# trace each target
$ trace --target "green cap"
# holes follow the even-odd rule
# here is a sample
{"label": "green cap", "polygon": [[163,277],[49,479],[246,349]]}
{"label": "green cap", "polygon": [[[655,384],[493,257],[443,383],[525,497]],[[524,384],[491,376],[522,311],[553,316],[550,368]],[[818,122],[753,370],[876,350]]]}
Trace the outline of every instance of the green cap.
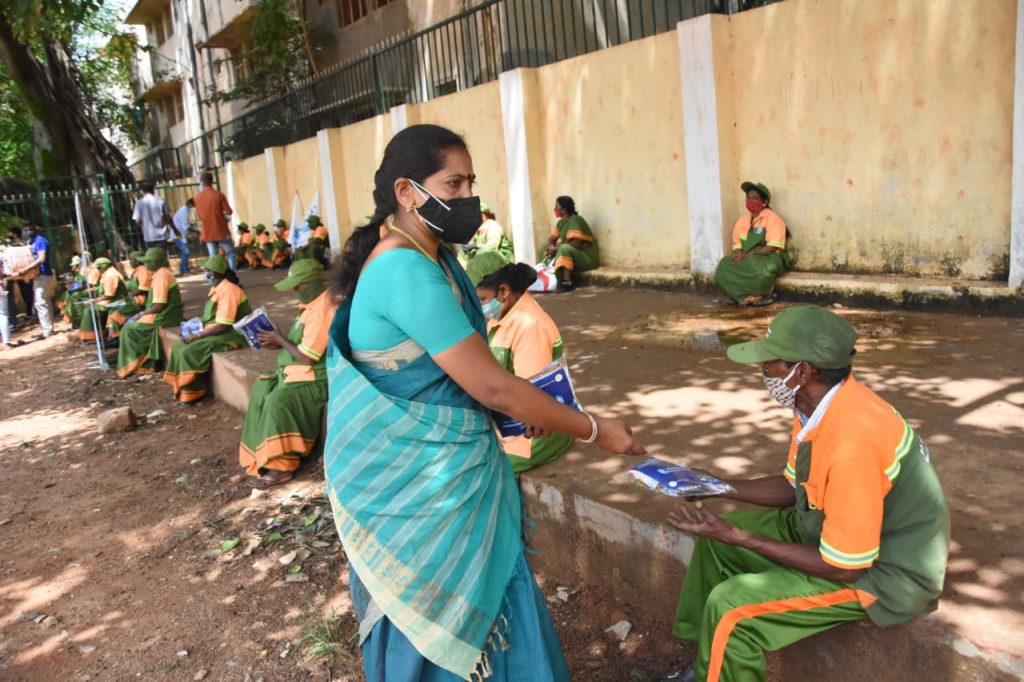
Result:
{"label": "green cap", "polygon": [[322,224],[321,219],[318,215],[310,215],[307,220],[307,224],[309,228],[314,228]]}
{"label": "green cap", "polygon": [[223,256],[215,255],[208,258],[202,265],[203,269],[222,275],[226,273],[228,269],[228,262]]}
{"label": "green cap", "polygon": [[481,201],[480,206],[482,214],[483,213],[490,213],[492,212],[490,207],[488,203]]}
{"label": "green cap", "polygon": [[478,253],[466,266],[466,271],[474,287],[479,284],[482,280],[495,272],[508,265],[508,260],[495,250],[486,250]]}
{"label": "green cap", "polygon": [[76,254],[71,259],[70,263],[72,267],[79,266],[81,262],[81,258],[80,256]]}
{"label": "green cap", "polygon": [[276,227],[287,227],[287,222],[282,219],[280,219],[274,223],[275,228]]}
{"label": "green cap", "polygon": [[257,233],[261,233],[265,231],[265,226],[261,223],[259,223],[254,226],[254,231]]}
{"label": "green cap", "polygon": [[98,268],[105,268],[111,266],[111,260],[105,257],[101,257],[94,260],[94,265]]}
{"label": "green cap", "polygon": [[166,253],[163,249],[156,247],[152,247],[147,250],[140,260],[149,270],[157,270],[167,264],[167,258]]}
{"label": "green cap", "polygon": [[817,306],[793,306],[781,311],[770,323],[763,339],[730,346],[727,351],[728,357],[736,363],[751,364],[780,359],[792,363],[804,361],[819,369],[840,369],[851,365],[857,333],[847,321],[830,311]]}
{"label": "green cap", "polygon": [[244,222],[240,222],[238,225],[238,230],[241,231],[247,231],[250,229],[249,228],[248,224]]}
{"label": "green cap", "polygon": [[130,252],[128,256],[129,262],[133,267],[138,267],[140,264],[144,256],[144,252],[140,250],[135,250]]}
{"label": "green cap", "polygon": [[745,193],[754,190],[760,193],[766,202],[770,202],[771,198],[771,192],[765,184],[758,182],[746,181],[741,184],[741,190]]}
{"label": "green cap", "polygon": [[282,292],[291,290],[298,286],[306,283],[323,279],[324,275],[324,267],[318,262],[311,259],[303,259],[293,262],[289,269],[286,277],[274,285],[275,289]]}

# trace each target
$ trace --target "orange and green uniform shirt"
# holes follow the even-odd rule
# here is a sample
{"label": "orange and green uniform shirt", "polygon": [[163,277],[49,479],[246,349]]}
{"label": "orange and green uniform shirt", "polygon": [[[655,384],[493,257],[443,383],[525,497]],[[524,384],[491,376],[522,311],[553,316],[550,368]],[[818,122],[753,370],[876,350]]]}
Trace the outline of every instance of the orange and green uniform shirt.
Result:
{"label": "orange and green uniform shirt", "polygon": [[297,360],[285,348],[279,351],[277,372],[259,377],[251,390],[239,450],[239,461],[248,474],[258,477],[261,469],[289,472],[298,468],[302,458],[311,452],[321,431],[323,410],[327,399],[327,383],[324,356],[327,349],[329,330],[337,306],[330,293],[326,291],[307,305],[300,305],[300,312],[286,337],[314,364],[308,365]]}
{"label": "orange and green uniform shirt", "polygon": [[815,577],[773,561],[748,549],[703,539],[696,541],[680,598],[672,634],[697,642],[696,677],[705,681],[766,679],[765,650],[775,650],[844,622],[868,618],[881,627],[901,623],[923,613],[942,588],[949,545],[949,518],[944,496],[925,445],[906,422],[889,404],[851,377],[825,395],[812,416],[795,418],[793,439],[783,476],[795,487],[794,507],[722,514],[722,518],[754,535],[815,548],[825,564],[860,572],[852,584]]}
{"label": "orange and green uniform shirt", "polygon": [[736,222],[732,231],[732,250],[741,250],[748,251],[753,247],[765,245],[785,249],[786,245],[786,226],[781,217],[769,208],[764,207],[757,216],[752,218],[749,214],[741,216]]}
{"label": "orange and green uniform shirt", "polygon": [[941,486],[930,460],[928,449],[905,419],[886,402],[851,376],[838,388],[819,423],[794,421],[793,438],[784,475],[796,487],[796,508],[804,525],[804,543],[817,545],[823,561],[839,568],[864,570],[854,587],[863,595],[861,603],[873,621],[882,626],[903,622],[923,612],[930,601],[937,598],[942,589],[949,543],[949,516]]}
{"label": "orange and green uniform shirt", "polygon": [[[525,293],[500,321],[490,323],[488,331],[490,348],[498,363],[507,371],[525,379],[530,379],[538,374],[553,362],[563,357],[563,342],[556,324],[529,293]],[[531,439],[521,436],[501,439],[502,447],[509,456],[513,471],[517,474],[558,458],[571,446],[573,439],[570,435],[557,434]]]}
{"label": "orange and green uniform shirt", "polygon": [[[587,222],[579,214],[559,219],[551,235],[556,240],[557,246],[554,258],[554,266],[556,271],[561,270],[569,275],[574,271],[587,271],[597,268],[599,264],[599,254],[597,244],[593,233]],[[574,246],[570,243],[573,239],[582,242],[581,248]]]}
{"label": "orange and green uniform shirt", "polygon": [[[119,271],[111,265],[100,273],[100,278],[97,285],[97,298],[103,298],[95,303],[101,329],[107,324],[107,309],[106,304],[126,295],[127,291],[123,278]],[[90,341],[96,339],[96,331],[94,327],[93,318],[86,306],[79,325],[78,336],[81,341]]]}
{"label": "orange and green uniform shirt", "polygon": [[228,325],[227,329],[216,334],[194,340],[187,344],[180,340],[174,344],[168,358],[164,381],[171,386],[176,399],[184,403],[194,402],[205,396],[208,386],[208,375],[213,353],[239,349],[246,345],[245,337],[231,326],[238,320],[251,312],[251,307],[242,289],[224,278],[210,290],[202,319],[205,328],[211,324]]}
{"label": "orange and green uniform shirt", "polygon": [[151,374],[156,372],[162,359],[162,349],[159,336],[160,329],[180,324],[183,317],[183,303],[178,283],[170,268],[166,266],[160,268],[155,272],[141,266],[134,271],[134,276],[140,280],[140,293],[144,276],[147,289],[145,302],[136,312],[140,312],[157,304],[163,304],[164,308],[158,312],[142,316],[135,322],[121,327],[118,357],[118,377],[125,378],[136,372]]}

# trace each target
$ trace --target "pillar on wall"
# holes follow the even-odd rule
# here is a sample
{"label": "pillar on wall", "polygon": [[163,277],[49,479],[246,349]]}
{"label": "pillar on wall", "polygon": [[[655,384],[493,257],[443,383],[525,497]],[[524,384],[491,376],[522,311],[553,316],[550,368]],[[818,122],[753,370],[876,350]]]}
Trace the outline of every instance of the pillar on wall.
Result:
{"label": "pillar on wall", "polygon": [[390,108],[392,135],[394,135],[403,130],[409,125],[408,116],[408,105],[404,104]]}
{"label": "pillar on wall", "polygon": [[678,23],[679,64],[681,87],[682,112],[691,249],[691,272],[706,274],[713,273],[724,253],[723,244],[722,161],[723,151],[720,146],[719,116],[714,63],[712,15],[706,15]]}
{"label": "pillar on wall", "polygon": [[320,185],[321,212],[328,232],[332,257],[339,255],[343,246],[340,228],[340,218],[336,193],[335,176],[332,158],[330,130],[321,130],[317,132],[318,150],[321,176]]}
{"label": "pillar on wall", "polygon": [[509,211],[508,220],[511,229],[516,261],[534,263],[537,251],[533,227],[533,211],[531,195],[526,118],[526,101],[524,85],[525,69],[517,69],[512,71],[501,73],[499,79],[505,146],[506,166],[509,195],[508,207]]}
{"label": "pillar on wall", "polygon": [[1014,108],[1013,119],[1011,224],[1009,258],[1009,287],[1019,287],[1024,285],[1024,0],[1017,0],[1017,18],[1015,56]]}
{"label": "pillar on wall", "polygon": [[283,161],[283,149],[279,147],[272,147],[264,149],[264,154],[266,165],[268,186],[267,190],[269,194],[272,213],[272,222],[278,220],[283,216],[279,182],[277,173],[278,161]]}

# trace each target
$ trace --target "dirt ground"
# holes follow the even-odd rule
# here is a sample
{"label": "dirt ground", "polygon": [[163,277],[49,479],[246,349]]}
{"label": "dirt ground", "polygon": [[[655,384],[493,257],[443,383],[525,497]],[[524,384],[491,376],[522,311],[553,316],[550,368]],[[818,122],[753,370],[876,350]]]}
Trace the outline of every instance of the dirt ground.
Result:
{"label": "dirt ground", "polygon": [[[172,405],[168,388],[156,378],[123,380],[88,367],[96,352],[63,337],[32,341],[33,327],[16,337],[28,343],[0,355],[0,383],[7,396],[0,408],[0,547],[0,680],[361,680],[358,653],[350,645],[332,667],[305,659],[301,638],[322,616],[338,613],[343,631],[352,633],[344,558],[330,522],[319,461],[311,463],[293,483],[255,496],[239,481],[236,451],[243,415],[213,400],[188,409]],[[844,309],[861,331],[867,381],[896,403],[925,434],[932,449],[946,452],[939,469],[954,509],[954,552],[950,567],[951,614],[968,628],[983,620],[996,625],[989,642],[1007,652],[1020,647],[1024,563],[1018,539],[1021,463],[1018,454],[1024,427],[1024,383],[1019,349],[1024,320]],[[706,410],[710,424],[721,406],[698,395],[739,392],[736,376],[716,376],[721,350],[705,348],[708,329],[722,342],[754,336],[778,308],[756,311],[724,308],[708,299],[657,292],[587,289],[543,301],[563,329],[585,400],[603,413],[629,415],[654,451],[694,443],[694,432],[674,431],[665,424],[680,412]],[[538,574],[576,680],[655,680],[667,660],[682,660],[688,652],[665,634],[667,624],[622,611],[601,586],[572,585],[566,602],[557,598],[557,579]],[[130,432],[99,435],[94,420],[99,411],[125,405],[146,419]],[[624,644],[603,631],[611,623],[628,617],[634,629]],[[693,393],[675,394],[668,374],[682,371]],[[727,436],[708,426],[708,438],[719,442],[728,465]],[[736,449],[743,450],[745,436],[733,434]]]}

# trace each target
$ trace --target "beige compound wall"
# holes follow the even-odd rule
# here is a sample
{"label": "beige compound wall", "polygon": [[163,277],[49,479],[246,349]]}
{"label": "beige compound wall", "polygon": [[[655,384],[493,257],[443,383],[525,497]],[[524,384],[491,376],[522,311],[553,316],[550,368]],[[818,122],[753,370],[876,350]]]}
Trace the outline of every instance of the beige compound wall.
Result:
{"label": "beige compound wall", "polygon": [[[737,185],[746,178],[763,181],[774,190],[774,206],[792,228],[802,270],[940,274],[958,268],[967,276],[982,276],[1009,247],[1011,152],[1016,4],[1013,0],[789,0],[729,17],[711,17],[712,55],[722,193],[722,246],[744,203]],[[677,31],[538,68],[523,70],[522,82],[534,232],[541,246],[553,226],[552,205],[557,194],[570,194],[597,234],[605,266],[645,269],[689,267],[691,242],[687,200],[687,174],[710,172],[705,168],[686,169],[680,87],[681,66]],[[509,195],[504,125],[500,85],[496,81],[404,109],[408,125],[432,121],[464,134],[473,154],[479,193],[507,227]],[[385,115],[326,132],[341,239],[373,212],[373,176],[392,133],[392,116]],[[300,189],[303,203],[322,181],[323,147],[313,138],[287,146],[276,159],[281,208],[289,218],[293,191]],[[265,159],[261,156],[235,163],[235,200],[243,220],[272,223]]]}
{"label": "beige compound wall", "polygon": [[686,198],[686,174],[682,135],[678,46],[675,31],[537,69],[537,108],[526,116],[536,115],[541,140],[529,150],[538,150],[543,158],[529,161],[543,165],[532,179],[534,223],[539,245],[544,242],[554,225],[553,208],[557,195],[572,195],[578,211],[594,229],[600,248],[602,265],[622,267],[682,267],[689,263],[689,237]]}
{"label": "beige compound wall", "polygon": [[[791,226],[799,251],[799,269],[842,269],[939,273],[946,264],[959,264],[965,275],[984,275],[992,257],[1007,252],[1010,227],[1011,153],[1016,2],[1012,0],[829,0],[791,0],[731,17],[716,39],[728,41],[727,59],[716,67],[731,73],[732,89],[718,95],[733,99],[735,158],[722,161],[736,186],[745,177],[761,179],[773,190],[775,207]],[[739,191],[725,198],[727,224],[736,219],[743,206]]]}
{"label": "beige compound wall", "polygon": [[445,126],[462,135],[469,147],[477,179],[476,192],[495,212],[497,221],[505,227],[506,233],[510,234],[507,223],[508,209],[508,185],[500,89],[496,81],[410,107],[409,123],[430,123]]}
{"label": "beige compound wall", "polygon": [[276,170],[279,180],[281,217],[290,223],[294,198],[297,191],[303,215],[307,210],[315,192],[320,189],[321,179],[320,157],[317,137],[312,137],[283,147],[282,167]]}
{"label": "beige compound wall", "polygon": [[265,158],[263,154],[243,160],[231,162],[233,177],[233,211],[240,222],[245,222],[251,227],[258,223],[269,225],[276,219],[272,217],[272,208],[268,184],[268,177]]}

